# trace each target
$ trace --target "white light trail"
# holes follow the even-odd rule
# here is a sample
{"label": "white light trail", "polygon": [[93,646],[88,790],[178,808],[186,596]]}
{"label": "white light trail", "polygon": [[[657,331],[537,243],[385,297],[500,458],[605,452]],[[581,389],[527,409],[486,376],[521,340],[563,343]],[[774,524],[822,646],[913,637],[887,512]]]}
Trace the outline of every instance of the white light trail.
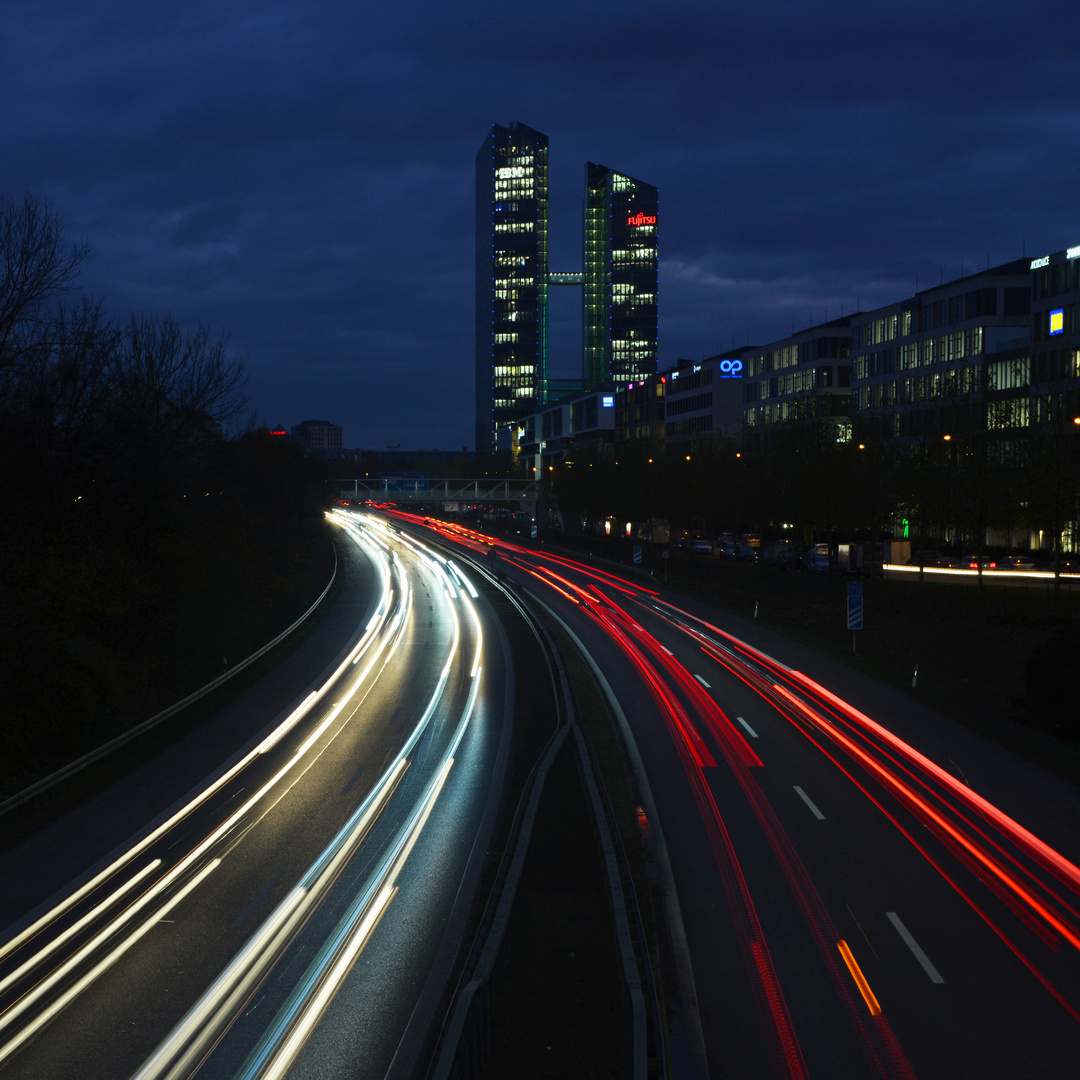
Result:
{"label": "white light trail", "polygon": [[[0,1048],[0,1063],[6,1060],[114,963],[200,884],[220,863],[221,859],[214,859],[175,895],[108,955],[57,998],[9,1041]],[[81,951],[65,965],[27,995],[11,1010],[0,1018],[0,1029],[33,1003],[64,974],[88,953],[92,945],[97,945],[97,939]],[[127,911],[133,914],[145,904],[141,902]],[[152,892],[145,895],[144,900],[152,896]]]}
{"label": "white light trail", "polygon": [[36,954],[0,981],[1,992],[54,952],[64,943],[77,934],[125,895],[161,864],[161,859],[155,859],[149,863],[133,877],[83,916]]}
{"label": "white light trail", "polygon": [[[38,934],[172,829],[234,778],[289,731],[333,685],[353,661],[354,654],[361,655],[369,648],[380,625],[386,618],[386,611],[379,622],[377,613],[358,642],[320,689],[311,693],[266,739],[168,819],[94,877],[0,948],[0,958],[10,953]],[[234,826],[301,758],[299,752],[264,786],[221,826],[170,871],[136,906],[165,888]],[[40,950],[18,970],[23,973],[46,958],[55,950],[55,943]],[[384,570],[381,608],[385,606],[389,590],[390,570],[388,562],[379,555]],[[99,942],[125,922],[133,908],[129,909],[92,941]],[[23,998],[17,1011],[10,1010],[0,1017],[0,1030],[15,1016],[22,1013]],[[100,914],[109,905],[108,900],[94,908]],[[379,651],[383,648],[390,635],[384,633]],[[355,692],[360,680],[356,680],[350,692]]]}

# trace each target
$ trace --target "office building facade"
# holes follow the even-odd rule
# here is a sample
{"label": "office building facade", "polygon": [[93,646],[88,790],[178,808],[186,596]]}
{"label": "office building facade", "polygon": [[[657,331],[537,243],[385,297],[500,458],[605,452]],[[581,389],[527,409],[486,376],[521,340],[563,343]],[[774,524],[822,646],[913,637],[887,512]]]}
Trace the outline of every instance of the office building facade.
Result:
{"label": "office building facade", "polygon": [[766,345],[743,350],[742,415],[747,449],[766,450],[781,430],[795,423],[821,423],[831,429],[836,442],[851,440],[850,402],[851,388],[851,317],[842,317],[806,329]]}
{"label": "office building facade", "polygon": [[[548,261],[548,137],[520,123],[493,126],[478,153],[476,163],[476,280],[475,427],[477,451],[485,453],[512,447],[523,419],[537,408],[568,394],[593,390],[609,382],[623,383],[648,377],[657,371],[658,189],[600,164],[586,164],[582,271],[551,273]],[[555,286],[583,288],[581,378],[549,379],[548,332],[548,289]]]}
{"label": "office building facade", "polygon": [[656,373],[658,366],[658,189],[603,166],[587,162],[584,210],[583,293],[583,363],[586,382],[591,387],[609,380],[619,384],[640,381]]}
{"label": "office building facade", "polygon": [[1026,423],[1049,423],[1063,416],[1071,423],[1080,413],[1080,245],[1032,260],[1029,264],[1031,295],[1031,345],[1029,366],[1018,365],[1019,373],[1028,376],[1030,401],[1026,403],[1027,417],[1016,417]]}
{"label": "office building facade", "polygon": [[304,421],[293,426],[291,430],[292,438],[303,444],[306,449],[315,452],[333,451],[342,449],[342,427],[325,420],[312,419]]}
{"label": "office building facade", "polygon": [[525,418],[546,398],[548,304],[548,137],[518,122],[507,127],[494,124],[476,158],[476,306],[475,433],[478,452],[492,452],[496,447],[496,433]]}
{"label": "office building facade", "polygon": [[1027,395],[1031,309],[1028,261],[1017,260],[917,293],[910,298],[851,317],[852,415],[858,439],[867,441],[914,440],[929,435],[947,434],[950,428],[978,428],[1002,426],[999,415],[1019,407],[1003,403]]}

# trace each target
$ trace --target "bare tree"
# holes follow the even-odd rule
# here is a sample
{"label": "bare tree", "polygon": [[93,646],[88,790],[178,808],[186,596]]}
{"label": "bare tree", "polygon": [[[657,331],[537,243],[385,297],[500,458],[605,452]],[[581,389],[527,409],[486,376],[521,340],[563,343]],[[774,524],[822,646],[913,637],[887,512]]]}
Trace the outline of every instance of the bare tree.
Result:
{"label": "bare tree", "polygon": [[191,447],[203,439],[215,437],[242,415],[247,407],[245,360],[228,352],[226,335],[213,336],[207,327],[184,333],[172,315],[162,316],[133,316],[123,331],[111,370],[110,391],[112,412],[143,472],[156,472],[181,447]]}
{"label": "bare tree", "polygon": [[86,244],[65,245],[59,216],[44,202],[27,195],[20,205],[0,195],[0,371],[8,370],[34,341],[46,302],[71,289],[87,250]]}

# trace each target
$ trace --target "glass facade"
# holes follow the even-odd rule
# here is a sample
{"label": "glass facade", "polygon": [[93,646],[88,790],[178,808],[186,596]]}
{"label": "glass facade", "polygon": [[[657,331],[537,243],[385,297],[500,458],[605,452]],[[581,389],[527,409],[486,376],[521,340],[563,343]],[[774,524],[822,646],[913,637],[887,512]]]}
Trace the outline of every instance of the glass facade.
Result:
{"label": "glass facade", "polygon": [[1027,394],[1030,347],[1028,336],[1030,318],[1026,282],[1027,262],[1017,260],[915,294],[912,298],[852,317],[852,411],[860,439],[918,438],[974,424],[992,429],[1026,425],[1026,410],[1016,403]]}
{"label": "glass facade", "polygon": [[[512,442],[510,431],[538,407],[571,391],[593,390],[605,384],[638,382],[657,372],[658,189],[600,165],[587,164],[584,209],[584,272],[551,273],[548,258],[548,137],[520,123],[493,126],[478,153],[476,179],[476,290],[475,431],[477,452],[490,452]],[[583,351],[581,379],[548,379],[548,288],[555,286],[583,287]]]}
{"label": "glass facade", "polygon": [[589,387],[611,380],[618,384],[636,382],[656,373],[658,365],[658,189],[601,165],[586,164],[586,194],[584,203],[583,346],[584,376]]}
{"label": "glass facade", "polygon": [[476,345],[475,420],[477,452],[494,451],[497,431],[530,415],[546,397],[548,304],[548,137],[518,122],[505,127],[494,124],[477,156],[476,191]]}

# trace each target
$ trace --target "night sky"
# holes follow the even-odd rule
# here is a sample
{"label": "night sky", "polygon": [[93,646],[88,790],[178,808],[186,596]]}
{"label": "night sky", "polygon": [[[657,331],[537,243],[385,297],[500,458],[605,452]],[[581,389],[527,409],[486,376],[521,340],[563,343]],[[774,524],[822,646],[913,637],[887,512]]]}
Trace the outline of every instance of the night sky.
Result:
{"label": "night sky", "polygon": [[[889,302],[976,268],[1080,244],[1080,24],[1075,3],[833,2],[449,4],[403,0],[375,5],[315,0],[135,3],[130,0],[6,0],[0,37],[0,194],[42,196],[61,214],[68,236],[91,246],[79,283],[117,315],[172,312],[184,325],[223,328],[248,360],[253,421],[277,425],[318,417],[342,424],[345,446],[455,449],[472,442],[474,157],[491,124],[521,120],[550,138],[551,269],[579,270],[584,163],[592,159],[660,188],[660,360],[664,367],[746,343],[771,341],[814,322]],[[552,311],[552,374],[575,375],[580,365],[578,290],[555,290]]]}

